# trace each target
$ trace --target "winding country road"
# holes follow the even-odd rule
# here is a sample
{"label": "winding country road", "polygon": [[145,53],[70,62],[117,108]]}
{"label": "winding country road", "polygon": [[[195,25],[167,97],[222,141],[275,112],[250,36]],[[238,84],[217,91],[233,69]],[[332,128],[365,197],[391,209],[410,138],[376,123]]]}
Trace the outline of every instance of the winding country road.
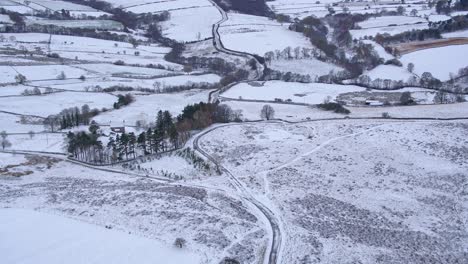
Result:
{"label": "winding country road", "polygon": [[[268,206],[257,200],[243,184],[228,170],[218,162],[209,154],[199,146],[199,139],[205,135],[218,128],[219,127],[210,128],[199,134],[194,138],[193,145],[194,149],[200,153],[217,166],[218,170],[228,176],[230,181],[235,187],[237,191],[246,201],[250,203],[260,211],[268,221],[272,234],[268,250],[265,252],[264,263],[273,264],[279,263],[279,259],[282,239],[281,226],[278,218]],[[264,69],[267,67],[259,61],[253,54],[227,49],[223,44],[219,30],[220,26],[224,23],[229,20],[228,14],[212,0],[209,0],[217,9],[221,15],[221,20],[212,25],[213,44],[214,48],[218,51],[232,56],[236,56],[255,61],[256,65],[254,72],[247,81],[253,81],[260,80],[264,75]],[[217,97],[223,88],[209,94],[209,102],[213,102],[217,100]],[[239,83],[235,83],[227,86],[228,88]]]}
{"label": "winding country road", "polygon": [[217,101],[218,96],[220,92],[242,82],[256,81],[262,79],[264,76],[264,70],[266,69],[266,65],[260,62],[254,54],[238,51],[232,50],[225,47],[222,41],[221,36],[219,32],[221,25],[229,20],[228,14],[212,0],[207,0],[211,2],[214,7],[216,7],[218,11],[221,15],[221,19],[219,21],[212,25],[213,47],[219,52],[234,56],[245,58],[247,61],[254,60],[256,65],[256,69],[253,75],[249,76],[248,80],[233,83],[226,86],[210,93],[209,98],[209,102],[213,102]]}
{"label": "winding country road", "polygon": [[230,171],[223,166],[212,156],[200,147],[199,142],[200,138],[215,130],[229,125],[225,125],[223,126],[218,126],[210,128],[197,135],[196,136],[193,141],[193,148],[217,166],[218,170],[229,177],[231,184],[235,187],[238,194],[255,207],[265,216],[269,223],[272,234],[270,241],[270,246],[269,250],[265,253],[269,264],[278,263],[279,255],[280,252],[282,239],[281,226],[278,218],[273,212],[270,208],[255,198],[248,189],[244,185],[241,181],[236,178]]}

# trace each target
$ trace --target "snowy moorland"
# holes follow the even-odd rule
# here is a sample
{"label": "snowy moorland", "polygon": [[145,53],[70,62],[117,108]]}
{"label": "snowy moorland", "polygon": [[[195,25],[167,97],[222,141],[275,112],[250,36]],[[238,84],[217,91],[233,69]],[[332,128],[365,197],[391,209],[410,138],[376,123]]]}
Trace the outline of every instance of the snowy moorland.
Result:
{"label": "snowy moorland", "polygon": [[[467,123],[450,123],[424,122],[420,123],[376,122],[318,122],[293,125],[281,124],[230,126],[213,131],[210,136],[203,138],[202,147],[214,155],[234,174],[259,195],[268,197],[282,216],[285,245],[283,261],[292,262],[297,258],[326,262],[338,259],[345,261],[350,259],[367,263],[382,260],[423,263],[430,261],[445,261],[454,262],[464,260],[463,243],[467,234],[462,221],[455,221],[466,217],[466,197],[461,186],[466,185],[466,151],[462,146],[468,143],[460,137],[466,132]],[[440,138],[440,133],[449,132],[448,137]],[[413,258],[413,254],[420,254],[417,260]]]}
{"label": "snowy moorland", "polygon": [[[199,257],[188,252],[181,252],[150,239],[136,236],[120,231],[111,230],[60,216],[38,212],[31,210],[7,209],[0,209],[0,216],[2,220],[0,227],[2,238],[1,248],[9,252],[4,260],[10,263],[18,262],[27,263],[45,262],[50,263],[61,263],[65,261],[71,263],[98,263],[102,262],[123,263],[135,262],[142,263],[153,263],[154,259],[164,259],[166,263],[199,263]],[[54,261],[50,261],[50,255],[54,255]],[[125,256],[120,255],[123,251],[128,252]],[[67,245],[74,244],[73,250]],[[28,250],[17,250],[23,247]],[[99,254],[95,254],[98,248]],[[36,228],[39,224],[40,228]]]}

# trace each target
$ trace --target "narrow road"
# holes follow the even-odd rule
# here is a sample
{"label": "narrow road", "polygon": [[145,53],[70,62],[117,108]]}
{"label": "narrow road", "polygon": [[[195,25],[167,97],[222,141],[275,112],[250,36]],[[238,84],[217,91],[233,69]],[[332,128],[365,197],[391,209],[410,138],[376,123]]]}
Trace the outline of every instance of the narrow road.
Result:
{"label": "narrow road", "polygon": [[[256,69],[253,75],[248,77],[250,78],[247,81],[255,81],[259,80],[263,78],[266,65],[261,63],[254,54],[250,54],[250,53],[232,50],[225,47],[222,41],[219,29],[221,25],[229,20],[228,14],[212,0],[207,0],[212,3],[213,6],[217,8],[217,9],[221,15],[221,20],[212,25],[213,44],[214,48],[219,52],[234,56],[245,58],[247,61],[254,60],[256,65]],[[211,92],[209,98],[209,102],[215,102],[220,92],[224,90],[225,88],[229,88],[241,82],[236,82],[215,91]]]}
{"label": "narrow road", "polygon": [[256,57],[252,54],[245,52],[237,51],[226,48],[223,43],[219,31],[221,25],[229,20],[228,14],[212,0],[208,0],[218,9],[222,17],[221,20],[212,25],[213,45],[217,51],[234,56],[242,57],[251,60],[253,59],[256,63],[256,67],[255,74],[250,80],[252,81],[260,79],[263,75],[263,71],[265,67],[264,64],[260,63]]}
{"label": "narrow road", "polygon": [[[231,182],[238,192],[243,196],[245,200],[249,202],[257,208],[264,216],[268,220],[272,234],[270,246],[266,252],[267,260],[264,257],[264,263],[273,264],[278,263],[279,255],[282,241],[280,225],[278,219],[272,211],[272,210],[255,198],[245,186],[228,170],[220,164],[210,155],[199,147],[199,139],[203,136],[216,129],[216,127],[207,130],[199,134],[194,139],[193,144],[193,148],[215,164],[219,170],[228,176]],[[229,55],[241,57],[247,59],[247,61],[254,60],[256,65],[255,67],[254,74],[246,81],[256,81],[262,79],[264,75],[264,70],[266,66],[259,61],[253,54],[227,49],[223,44],[219,30],[220,26],[224,23],[229,20],[228,14],[212,0],[209,0],[217,9],[221,15],[221,20],[212,25],[213,44],[214,48],[218,51]],[[215,102],[220,92],[223,88],[220,89],[209,94],[209,102]],[[227,87],[231,87],[238,83],[227,85]]]}
{"label": "narrow road", "polygon": [[279,258],[281,246],[282,238],[281,228],[279,220],[270,208],[255,198],[248,189],[244,185],[241,181],[236,178],[231,172],[219,163],[215,158],[205,151],[200,147],[199,142],[200,138],[215,130],[228,125],[227,125],[210,128],[197,135],[194,139],[193,144],[194,149],[201,153],[205,157],[216,165],[219,171],[228,176],[231,183],[236,189],[240,196],[257,208],[264,216],[268,220],[272,234],[270,244],[270,248],[266,252],[267,260],[266,262],[264,258],[264,263],[274,264],[279,263]]}

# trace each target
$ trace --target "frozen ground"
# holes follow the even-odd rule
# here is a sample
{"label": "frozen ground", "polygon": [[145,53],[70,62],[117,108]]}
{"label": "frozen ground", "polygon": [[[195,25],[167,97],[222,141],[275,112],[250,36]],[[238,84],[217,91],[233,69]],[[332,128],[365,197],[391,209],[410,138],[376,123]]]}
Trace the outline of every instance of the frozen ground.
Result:
{"label": "frozen ground", "polygon": [[150,239],[129,234],[122,231],[112,230],[60,216],[30,210],[6,208],[0,210],[0,217],[3,221],[0,225],[0,232],[2,236],[0,243],[0,253],[4,261],[8,263],[68,263],[76,264],[103,263],[154,263],[156,259],[164,260],[164,263],[200,263],[200,257],[185,250],[180,250]]}
{"label": "frozen ground", "polygon": [[466,220],[468,216],[468,199],[464,190],[468,183],[466,137],[468,122],[414,122],[410,123],[388,122],[343,121],[339,122],[316,122],[293,125],[281,124],[262,124],[230,126],[213,131],[201,141],[202,147],[215,157],[263,199],[269,199],[281,212],[284,230],[282,263],[430,263],[462,263],[468,261],[465,251],[468,235]]}

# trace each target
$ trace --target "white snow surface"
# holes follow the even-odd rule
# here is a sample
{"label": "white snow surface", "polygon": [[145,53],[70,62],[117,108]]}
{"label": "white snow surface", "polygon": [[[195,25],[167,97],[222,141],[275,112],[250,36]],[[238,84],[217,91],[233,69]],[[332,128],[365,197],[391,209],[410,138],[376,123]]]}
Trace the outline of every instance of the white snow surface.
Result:
{"label": "white snow surface", "polygon": [[110,263],[116,264],[141,263],[154,263],[158,260],[167,264],[177,264],[184,263],[191,264],[200,263],[200,258],[196,255],[185,250],[178,250],[154,240],[133,235],[117,230],[113,230],[64,217],[25,209],[2,208],[0,212],[0,232],[1,236],[0,243],[0,254],[4,263],[33,264],[39,263],[58,264],[62,263],[77,264],[87,264]]}
{"label": "white snow surface", "polygon": [[282,50],[287,47],[306,47],[310,48],[310,43],[302,34],[289,30],[286,25],[282,25],[265,19],[266,21],[260,23],[258,17],[252,16],[245,15],[241,15],[230,13],[229,16],[230,24],[222,25],[219,30],[223,44],[226,48],[234,50],[263,55],[266,51]]}
{"label": "white snow surface", "polygon": [[136,121],[143,120],[148,122],[154,122],[156,115],[159,110],[163,111],[167,110],[174,116],[179,115],[186,105],[207,101],[210,90],[192,90],[179,93],[165,94],[154,94],[150,95],[136,96],[135,101],[131,104],[120,109],[106,112],[99,115],[93,119],[100,124],[108,124],[112,122],[124,122],[129,125],[134,125]]}
{"label": "white snow surface", "polygon": [[405,65],[411,62],[414,63],[415,67],[414,72],[420,76],[423,72],[430,72],[435,77],[443,81],[450,79],[450,72],[455,74],[462,68],[468,66],[468,61],[461,58],[462,54],[468,54],[468,45],[454,45],[452,46],[448,46],[417,51],[403,55],[401,58],[401,62]]}
{"label": "white snow surface", "polygon": [[409,77],[413,76],[404,66],[400,67],[393,65],[380,65],[375,68],[369,71],[364,73],[364,74],[369,76],[372,80],[379,78],[382,79],[400,80],[406,81]]}
{"label": "white snow surface", "polygon": [[224,97],[235,99],[239,99],[240,98],[250,100],[258,100],[273,101],[277,98],[284,100],[290,99],[294,102],[298,103],[317,104],[323,103],[323,101],[329,96],[332,100],[342,93],[366,90],[364,88],[356,86],[346,85],[340,85],[317,83],[309,83],[307,84],[290,82],[274,81],[268,81],[263,84],[263,86],[253,86],[247,83],[241,83],[233,87],[221,95]]}

